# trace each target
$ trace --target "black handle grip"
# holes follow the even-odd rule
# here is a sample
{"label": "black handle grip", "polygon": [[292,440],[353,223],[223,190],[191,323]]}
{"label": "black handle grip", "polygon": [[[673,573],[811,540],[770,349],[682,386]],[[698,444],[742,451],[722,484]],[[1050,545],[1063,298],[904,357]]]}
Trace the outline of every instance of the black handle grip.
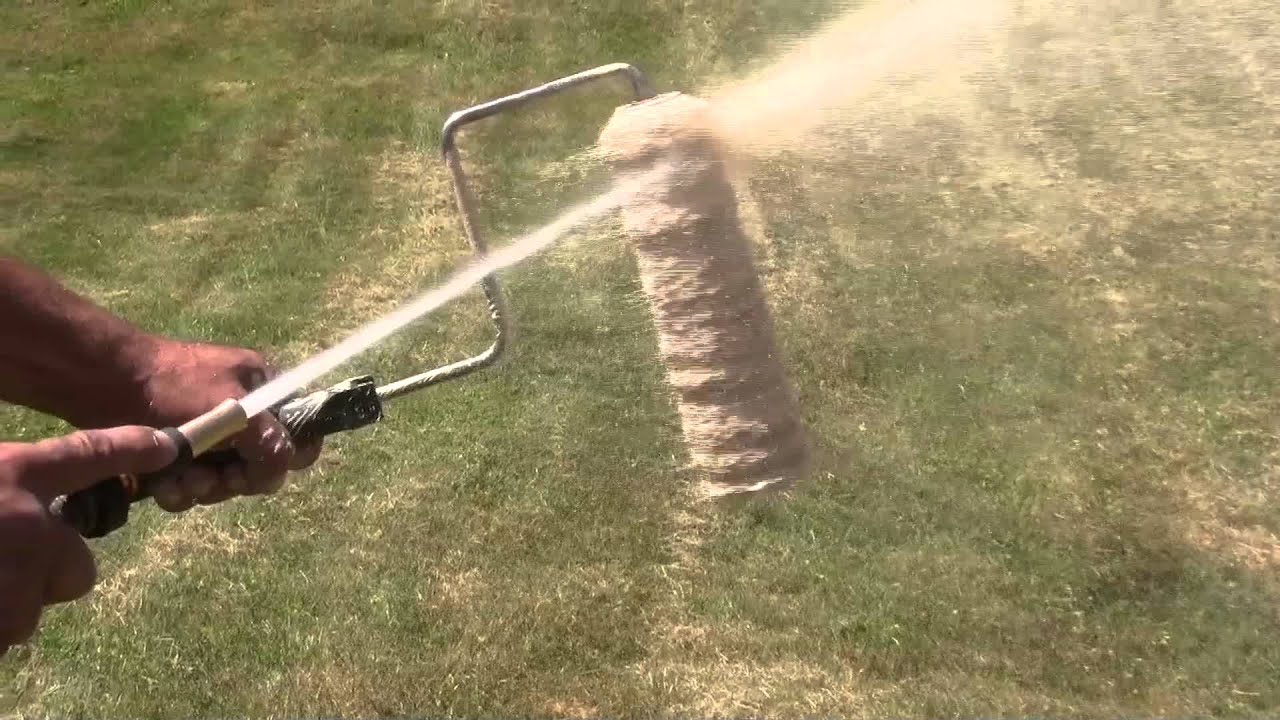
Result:
{"label": "black handle grip", "polygon": [[[85,490],[55,499],[49,510],[87,538],[103,537],[127,523],[130,505],[151,496],[152,483],[178,475],[193,463],[218,467],[241,461],[239,454],[233,449],[209,452],[193,459],[189,442],[175,428],[162,429],[180,448],[179,459],[161,471],[137,477],[108,478]],[[290,401],[271,410],[282,423],[296,444],[307,444],[334,433],[356,429],[378,422],[382,417],[382,406],[373,377],[362,376]]]}
{"label": "black handle grip", "polygon": [[[305,445],[332,434],[357,429],[381,420],[382,408],[373,379],[366,376],[349,380],[334,386],[288,402],[271,410],[296,445]],[[219,467],[242,461],[241,456],[233,448],[207,452],[195,459],[195,464]]]}

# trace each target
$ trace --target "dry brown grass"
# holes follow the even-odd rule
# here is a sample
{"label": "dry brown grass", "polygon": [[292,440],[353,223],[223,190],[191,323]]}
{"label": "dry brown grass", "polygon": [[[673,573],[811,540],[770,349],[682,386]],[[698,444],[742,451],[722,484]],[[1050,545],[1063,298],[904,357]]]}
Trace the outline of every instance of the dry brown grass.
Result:
{"label": "dry brown grass", "polygon": [[720,657],[701,663],[676,663],[664,665],[653,680],[689,699],[676,704],[669,710],[675,714],[705,717],[733,717],[758,716],[781,704],[798,716],[808,716],[836,714],[842,717],[878,717],[879,699],[886,695],[884,689],[871,687],[853,667],[835,670],[820,668],[800,661],[786,661],[763,664],[748,660]]}
{"label": "dry brown grass", "polygon": [[372,267],[354,252],[350,269],[337,274],[331,282],[326,301],[332,309],[345,315],[354,323],[377,317],[407,298],[422,282],[454,264],[468,252],[453,202],[452,187],[443,163],[432,153],[395,141],[375,160],[373,176],[373,201],[386,219],[355,243],[375,251],[368,254],[378,259],[378,266]]}
{"label": "dry brown grass", "polygon": [[98,622],[113,622],[123,626],[132,622],[131,614],[137,610],[142,599],[149,592],[151,580],[164,574],[174,578],[201,558],[217,558],[221,561],[234,562],[251,554],[260,542],[260,532],[246,527],[228,527],[217,518],[216,511],[206,508],[196,508],[173,518],[148,539],[141,554],[126,564],[112,568],[110,573],[95,588],[88,602]]}
{"label": "dry brown grass", "polygon": [[576,699],[552,700],[545,704],[542,711],[545,716],[559,718],[572,718],[581,719],[599,717],[600,711],[599,707],[587,701]]}
{"label": "dry brown grass", "polygon": [[[321,705],[328,708],[337,716],[350,717],[367,715],[379,706],[383,694],[376,680],[361,668],[362,662],[329,657],[289,673],[273,687],[263,688],[269,692],[262,694],[261,700],[273,717],[289,717],[293,708]],[[341,637],[336,635],[329,637],[313,638],[318,646],[341,642]]]}
{"label": "dry brown grass", "polygon": [[[518,364],[402,405],[382,428],[334,443],[321,469],[234,524],[244,506],[139,528],[93,602],[54,611],[36,650],[2,669],[19,698],[0,713],[132,715],[922,715],[1275,715],[1276,585],[1274,331],[1280,324],[1280,256],[1273,241],[1276,179],[1277,5],[1253,0],[1099,1],[1088,5],[1032,1],[988,78],[938,77],[871,94],[828,144],[752,167],[745,210],[816,436],[822,480],[779,507],[689,510],[671,416],[665,413],[642,303],[617,247],[584,236],[515,278],[524,334]],[[24,248],[58,248],[84,288],[121,301],[158,327],[289,347],[299,356],[406,296],[467,253],[429,136],[447,111],[568,69],[591,50],[653,48],[660,85],[691,89],[704,73],[735,74],[724,44],[760,35],[759,3],[707,2],[580,7],[593,26],[555,37],[573,17],[554,4],[459,2],[430,6],[454,20],[422,15],[422,3],[246,4],[191,37],[240,57],[201,64],[95,55],[105,70],[132,62],[189,71],[193,106],[172,107],[108,76],[105,95],[52,70],[40,77],[65,83],[72,113],[109,116],[123,97],[144,105],[137,135],[104,151],[94,143],[130,128],[71,122],[66,158],[110,158],[159,145],[154,130],[192,121],[123,185],[71,163],[57,166],[19,140],[0,187],[39,211],[3,230]],[[504,219],[537,179],[559,188],[582,177],[572,162],[539,171],[574,151],[506,126],[474,140],[488,207]],[[481,320],[443,315],[360,367],[435,361],[488,330]],[[170,274],[184,264],[159,256],[131,287],[91,271],[97,239],[127,255],[168,248],[213,276]],[[317,291],[286,294],[286,315],[272,315],[270,280],[279,276]],[[181,173],[209,118],[231,122]],[[64,29],[53,18],[30,41],[53,44]],[[18,415],[5,428],[29,436],[46,428]],[[158,28],[149,53],[177,52]],[[729,18],[746,18],[735,40],[721,40]],[[570,111],[536,122],[590,124]],[[32,82],[31,117],[47,105]],[[279,251],[279,232],[305,239]],[[335,261],[307,265],[314,248]],[[243,58],[284,62],[266,70]]]}

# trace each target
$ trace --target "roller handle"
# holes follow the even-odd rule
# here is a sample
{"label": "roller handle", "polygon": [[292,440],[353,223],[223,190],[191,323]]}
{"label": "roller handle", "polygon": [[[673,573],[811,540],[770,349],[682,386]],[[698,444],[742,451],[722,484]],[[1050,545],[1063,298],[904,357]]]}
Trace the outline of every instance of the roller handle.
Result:
{"label": "roller handle", "polygon": [[[127,523],[130,505],[150,497],[153,483],[179,475],[193,464],[219,468],[241,461],[241,456],[233,449],[211,451],[195,457],[189,440],[176,428],[161,429],[179,448],[178,458],[163,470],[138,476],[122,476],[105,479],[87,489],[55,499],[49,510],[73,527],[82,537],[93,538],[105,536]],[[331,434],[351,430],[378,422],[382,416],[382,404],[372,377],[359,377],[291,401],[271,410],[297,444],[309,444]]]}

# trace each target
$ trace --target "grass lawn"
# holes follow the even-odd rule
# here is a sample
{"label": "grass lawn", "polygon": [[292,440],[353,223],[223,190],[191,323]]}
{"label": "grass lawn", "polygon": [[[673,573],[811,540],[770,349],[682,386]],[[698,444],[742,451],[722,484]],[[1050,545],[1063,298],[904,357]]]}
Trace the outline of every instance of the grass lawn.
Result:
{"label": "grass lawn", "polygon": [[[1098,0],[1089,14],[1025,0],[994,70],[970,86],[940,81],[869,97],[833,152],[786,154],[757,163],[742,196],[817,450],[817,474],[786,503],[716,512],[689,504],[679,436],[633,265],[613,228],[596,228],[506,276],[519,340],[502,368],[392,404],[381,426],[332,441],[320,465],[275,496],[168,516],[148,507],[122,532],[96,544],[102,583],[89,599],[51,611],[37,641],[0,661],[0,716],[111,717],[816,715],[1276,715],[1280,704],[1280,226],[1280,10],[1268,0]],[[531,0],[111,2],[9,2],[0,7],[0,249],[39,264],[153,332],[260,348],[287,366],[440,277],[466,255],[436,143],[450,111],[612,60],[638,63],[662,90],[691,90],[759,64],[786,34],[816,27],[835,10],[820,0]],[[494,237],[509,237],[590,188],[564,160],[590,144],[624,89],[583,94],[470,131],[462,141]],[[477,292],[352,365],[387,380],[479,350],[489,333]],[[12,408],[0,414],[0,437],[32,440],[58,431],[57,422]]]}

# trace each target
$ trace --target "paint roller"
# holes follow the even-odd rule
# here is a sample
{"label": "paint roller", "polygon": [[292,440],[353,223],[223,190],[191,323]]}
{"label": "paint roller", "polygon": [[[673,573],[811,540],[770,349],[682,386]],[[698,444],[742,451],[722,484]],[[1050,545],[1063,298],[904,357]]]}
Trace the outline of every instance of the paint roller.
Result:
{"label": "paint roller", "polygon": [[[778,354],[769,309],[738,214],[736,200],[704,101],[674,92],[655,97],[646,78],[633,66],[619,63],[590,70],[452,114],[442,131],[442,152],[452,178],[463,229],[476,256],[484,256],[488,248],[476,221],[476,202],[457,149],[456,136],[463,126],[584,84],[619,76],[626,78],[637,101],[617,109],[599,139],[602,153],[618,171],[639,170],[663,160],[671,169],[662,182],[647,185],[627,199],[622,210],[624,226],[634,248],[643,289],[652,309],[660,356],[675,396],[686,446],[704,494],[713,497],[789,487],[807,471],[808,453],[803,422]],[[384,402],[494,365],[507,347],[510,326],[499,281],[489,274],[481,282],[495,330],[494,342],[480,354],[382,386],[364,375],[271,407],[297,442],[302,442],[371,425],[384,417]],[[182,472],[191,463],[217,464],[235,461],[234,451],[214,449],[246,426],[249,416],[239,401],[231,400],[181,426],[162,430],[181,450],[173,466],[147,476],[109,478],[84,491],[56,499],[50,509],[86,537],[101,537],[126,524],[130,506],[150,496],[150,484]]]}

